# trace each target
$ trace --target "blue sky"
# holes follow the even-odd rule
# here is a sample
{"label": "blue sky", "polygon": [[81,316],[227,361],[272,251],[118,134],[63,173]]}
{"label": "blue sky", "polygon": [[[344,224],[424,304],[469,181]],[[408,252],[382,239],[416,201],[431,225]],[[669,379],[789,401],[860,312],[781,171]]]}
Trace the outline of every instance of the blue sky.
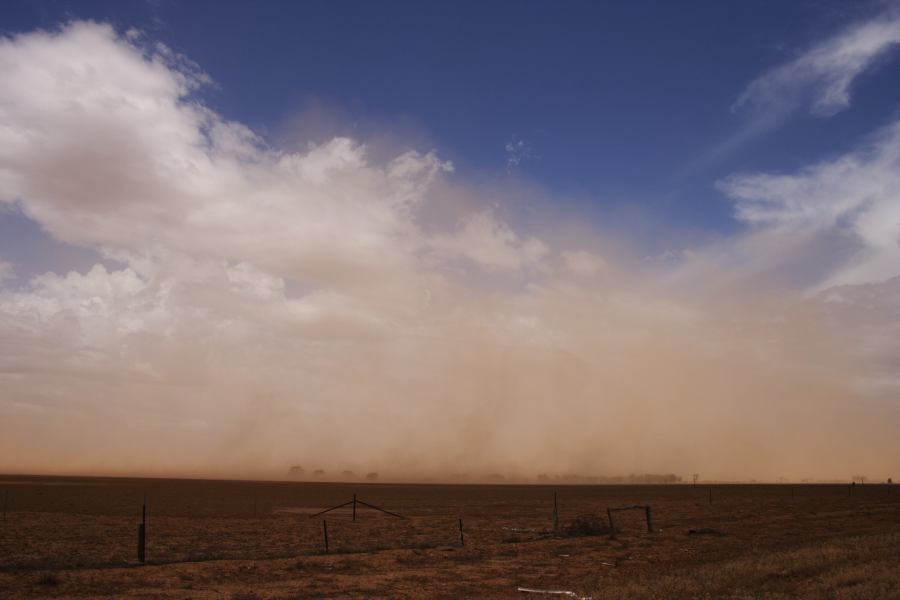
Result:
{"label": "blue sky", "polygon": [[66,2],[49,0],[0,4],[0,471],[283,477],[288,466],[384,473],[389,480],[438,480],[456,472],[532,481],[537,473],[699,472],[716,479],[896,476],[900,392],[900,2],[841,2]]}
{"label": "blue sky", "polygon": [[860,138],[891,119],[900,98],[900,72],[889,59],[853,87],[854,105],[831,120],[803,114],[711,161],[706,155],[740,128],[746,117],[729,110],[749,81],[851,23],[882,10],[882,2],[693,2],[600,3],[596,2],[263,2],[71,2],[43,0],[3,3],[0,24],[7,33],[54,27],[73,18],[110,22],[122,31],[136,26],[201,65],[218,86],[206,91],[208,105],[274,139],[284,121],[314,102],[341,113],[361,129],[401,121],[426,145],[433,145],[465,172],[503,173],[507,164],[506,143],[522,141],[530,149],[513,174],[533,179],[554,193],[558,201],[571,200],[598,220],[638,207],[670,225],[699,230],[733,231],[732,207],[714,187],[714,181],[734,171],[789,170],[851,148]]}

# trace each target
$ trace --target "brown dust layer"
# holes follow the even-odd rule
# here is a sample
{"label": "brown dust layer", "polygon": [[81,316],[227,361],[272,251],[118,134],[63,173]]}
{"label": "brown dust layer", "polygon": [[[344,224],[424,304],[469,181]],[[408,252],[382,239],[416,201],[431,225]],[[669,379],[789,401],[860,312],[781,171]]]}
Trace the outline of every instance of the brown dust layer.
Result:
{"label": "brown dust layer", "polygon": [[[660,485],[582,486],[357,484],[0,476],[0,498],[6,517],[0,524],[0,588],[8,598],[86,598],[99,597],[277,599],[338,597],[383,598],[534,597],[517,588],[572,591],[581,597],[606,598],[900,598],[900,492],[889,485]],[[652,506],[652,532],[648,532],[643,510],[615,512],[616,536],[609,536],[605,509],[636,504]],[[137,529],[145,497],[147,506],[147,564],[137,563]],[[355,493],[358,500],[355,522],[351,505],[311,519],[316,512],[352,500]],[[403,515],[402,519],[368,508],[363,502]],[[327,520],[330,547],[325,552],[322,520]],[[554,530],[554,493],[559,509],[558,529]]]}

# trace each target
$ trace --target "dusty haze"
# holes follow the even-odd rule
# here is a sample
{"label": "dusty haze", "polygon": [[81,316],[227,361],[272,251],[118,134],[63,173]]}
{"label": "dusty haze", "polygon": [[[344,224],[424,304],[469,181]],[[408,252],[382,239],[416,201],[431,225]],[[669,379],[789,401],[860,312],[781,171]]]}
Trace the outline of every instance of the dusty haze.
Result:
{"label": "dusty haze", "polygon": [[899,222],[900,124],[887,127],[863,149],[790,175],[736,174],[718,183],[742,225],[734,235],[709,239],[657,227],[652,251],[619,220],[590,226],[533,183],[504,177],[469,179],[436,151],[373,135],[371,139],[309,134],[310,115],[289,119],[276,144],[210,110],[199,98],[210,83],[201,68],[135,32],[118,33],[105,24],[75,23],[54,32],[37,32],[0,41],[0,208],[21,212],[55,240],[95,254],[93,268],[18,278],[22,266],[0,260],[0,472],[91,473],[231,477],[284,477],[292,464],[338,477],[345,469],[392,479],[447,479],[460,474],[530,480],[538,475],[664,473],[719,479],[897,477],[900,449],[897,369],[900,363],[900,265],[896,240],[880,224]]}

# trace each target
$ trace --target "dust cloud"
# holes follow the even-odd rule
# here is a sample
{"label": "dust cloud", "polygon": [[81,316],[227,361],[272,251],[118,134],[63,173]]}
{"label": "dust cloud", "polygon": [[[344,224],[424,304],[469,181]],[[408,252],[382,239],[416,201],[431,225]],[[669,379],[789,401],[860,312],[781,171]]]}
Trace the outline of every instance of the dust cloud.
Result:
{"label": "dust cloud", "polygon": [[46,239],[96,253],[96,265],[87,271],[0,276],[0,472],[340,480],[378,473],[378,481],[571,481],[649,473],[722,480],[843,479],[862,471],[874,480],[896,475],[898,409],[893,371],[900,353],[893,339],[900,287],[889,278],[864,285],[816,287],[832,272],[813,249],[831,245],[821,230],[751,225],[727,238],[692,240],[659,226],[656,243],[670,249],[650,253],[620,224],[589,224],[535,184],[504,177],[474,182],[432,150],[391,146],[316,131],[316,140],[290,139],[278,148],[204,106],[193,94],[209,82],[199,67],[132,32],[121,35],[105,24],[73,23],[57,31],[23,34],[0,42],[0,119],[0,203],[39,225]]}

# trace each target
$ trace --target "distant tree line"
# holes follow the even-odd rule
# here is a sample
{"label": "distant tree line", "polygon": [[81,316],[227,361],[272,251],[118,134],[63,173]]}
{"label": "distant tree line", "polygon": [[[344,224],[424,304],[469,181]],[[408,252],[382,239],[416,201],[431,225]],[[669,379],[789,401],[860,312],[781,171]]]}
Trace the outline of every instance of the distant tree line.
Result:
{"label": "distant tree line", "polygon": [[673,473],[665,474],[659,474],[645,473],[637,474],[633,473],[626,476],[586,476],[575,474],[555,475],[541,474],[536,478],[541,482],[549,482],[554,481],[571,483],[576,482],[606,484],[665,484],[678,483],[682,481],[682,477]]}

